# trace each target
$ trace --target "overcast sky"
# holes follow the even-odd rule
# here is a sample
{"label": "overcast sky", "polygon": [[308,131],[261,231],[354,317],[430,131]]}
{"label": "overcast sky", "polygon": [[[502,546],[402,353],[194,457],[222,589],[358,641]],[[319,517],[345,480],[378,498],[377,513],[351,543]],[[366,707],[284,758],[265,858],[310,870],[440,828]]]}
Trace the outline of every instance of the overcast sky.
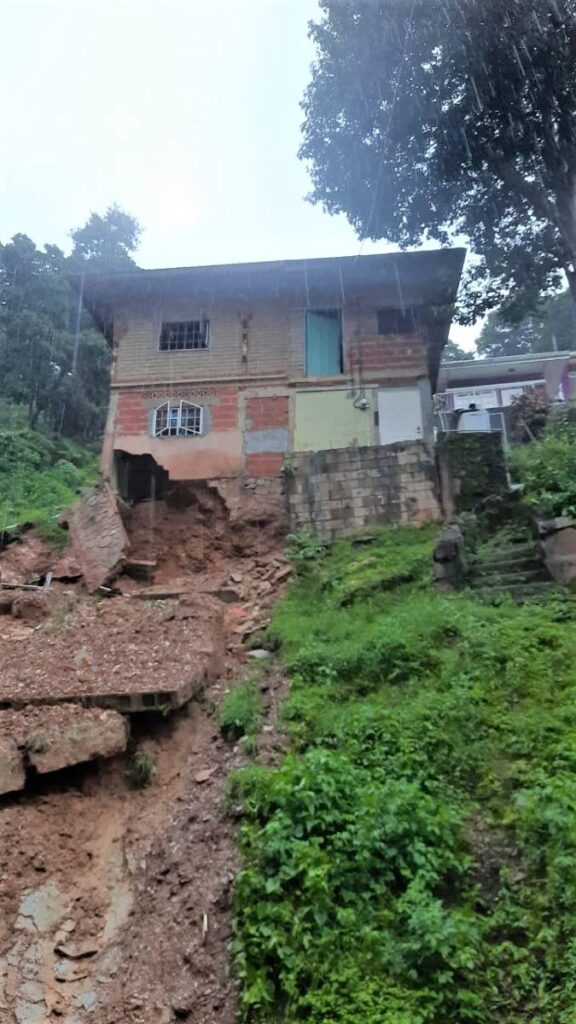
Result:
{"label": "overcast sky", "polygon": [[[298,105],[307,82],[314,49],[307,37],[307,22],[319,12],[316,0],[0,0],[0,149],[0,241],[20,231],[40,245],[50,241],[69,248],[68,231],[84,223],[91,210],[102,212],[114,202],[138,218],[145,230],[136,261],[146,267],[341,255],[383,251],[384,244],[360,243],[344,217],[331,217],[305,201],[309,185],[305,166],[297,159],[302,113]],[[471,333],[454,328],[452,335],[469,348]]]}

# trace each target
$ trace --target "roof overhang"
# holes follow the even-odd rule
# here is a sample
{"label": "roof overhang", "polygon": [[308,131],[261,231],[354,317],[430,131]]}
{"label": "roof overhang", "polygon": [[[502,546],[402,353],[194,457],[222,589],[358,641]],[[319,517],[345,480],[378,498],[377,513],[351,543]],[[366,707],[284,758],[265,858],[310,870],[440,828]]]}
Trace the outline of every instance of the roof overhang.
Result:
{"label": "roof overhang", "polygon": [[192,294],[198,302],[210,303],[218,299],[235,299],[241,307],[257,298],[284,297],[305,308],[329,302],[339,306],[367,295],[376,296],[383,307],[420,309],[429,313],[426,318],[441,349],[447,338],[466,251],[459,248],[321,259],[278,261],[121,272],[74,275],[71,280],[97,325],[111,342],[114,317],[117,310],[143,303],[158,305],[174,299],[189,299]]}
{"label": "roof overhang", "polygon": [[439,389],[442,390],[464,386],[473,381],[501,383],[537,376],[544,379],[547,367],[552,363],[561,363],[567,365],[576,359],[576,353],[566,350],[513,356],[488,358],[484,359],[451,361],[442,364],[439,376]]}

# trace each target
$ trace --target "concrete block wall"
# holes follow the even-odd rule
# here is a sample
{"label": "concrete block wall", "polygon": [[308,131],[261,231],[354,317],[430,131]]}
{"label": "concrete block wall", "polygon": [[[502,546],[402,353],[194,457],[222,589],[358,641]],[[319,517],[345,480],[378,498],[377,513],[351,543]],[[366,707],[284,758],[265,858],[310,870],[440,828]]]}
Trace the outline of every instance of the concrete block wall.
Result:
{"label": "concrete block wall", "polygon": [[286,485],[291,528],[295,532],[311,532],[328,541],[374,525],[421,525],[426,522],[441,519],[438,484],[433,450],[420,441],[386,446],[377,446],[299,453],[292,456],[291,471],[287,474]]}

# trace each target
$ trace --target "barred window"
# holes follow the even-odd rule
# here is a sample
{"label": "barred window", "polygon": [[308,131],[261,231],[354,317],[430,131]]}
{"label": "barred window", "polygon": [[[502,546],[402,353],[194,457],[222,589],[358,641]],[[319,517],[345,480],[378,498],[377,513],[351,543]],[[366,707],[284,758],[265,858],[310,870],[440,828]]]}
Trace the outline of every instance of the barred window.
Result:
{"label": "barred window", "polygon": [[153,423],[153,435],[157,437],[201,436],[203,427],[203,408],[185,401],[178,402],[168,401],[159,406],[154,410]]}
{"label": "barred window", "polygon": [[403,310],[392,308],[377,310],[378,326],[378,335],[400,335],[413,333],[416,327],[414,310],[410,309]]}
{"label": "barred window", "polygon": [[198,320],[167,322],[163,322],[160,339],[160,351],[194,350],[207,349],[209,341],[209,320],[205,319]]}

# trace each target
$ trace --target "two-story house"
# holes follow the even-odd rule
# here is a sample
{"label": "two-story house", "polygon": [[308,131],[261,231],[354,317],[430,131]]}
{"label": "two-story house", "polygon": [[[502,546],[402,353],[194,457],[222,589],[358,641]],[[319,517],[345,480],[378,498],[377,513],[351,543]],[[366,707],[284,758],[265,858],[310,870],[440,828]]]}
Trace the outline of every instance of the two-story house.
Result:
{"label": "two-story house", "polygon": [[126,498],[140,498],[148,494],[151,467],[157,468],[156,483],[227,478],[279,478],[291,453],[381,445],[410,440],[433,441],[433,394],[465,255],[463,249],[336,258],[284,261],[87,275],[77,281],[84,302],[113,347],[110,403],[103,454],[103,471]]}

